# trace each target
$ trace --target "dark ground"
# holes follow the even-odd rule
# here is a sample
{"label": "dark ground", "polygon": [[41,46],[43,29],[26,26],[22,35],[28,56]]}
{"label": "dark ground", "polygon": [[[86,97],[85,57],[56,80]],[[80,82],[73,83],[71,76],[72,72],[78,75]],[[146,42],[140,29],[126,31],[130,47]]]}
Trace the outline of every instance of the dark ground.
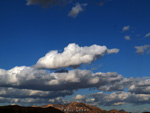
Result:
{"label": "dark ground", "polygon": [[35,107],[23,107],[15,105],[16,106],[6,106],[0,107],[0,113],[63,113],[63,112],[59,110],[52,107],[45,108]]}

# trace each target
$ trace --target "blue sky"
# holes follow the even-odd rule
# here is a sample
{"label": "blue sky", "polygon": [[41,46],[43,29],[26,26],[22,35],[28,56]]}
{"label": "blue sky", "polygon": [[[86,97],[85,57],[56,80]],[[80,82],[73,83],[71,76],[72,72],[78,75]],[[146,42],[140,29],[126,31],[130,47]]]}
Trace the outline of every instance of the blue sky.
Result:
{"label": "blue sky", "polygon": [[[48,6],[47,8],[43,8],[40,4],[28,5],[26,0],[17,0],[15,1],[1,1],[0,8],[0,50],[0,69],[10,70],[16,66],[30,66],[35,65],[37,61],[47,53],[52,50],[57,50],[61,52],[63,51],[64,47],[71,43],[75,43],[82,47],[83,46],[90,46],[94,44],[107,46],[110,50],[112,48],[117,48],[120,50],[118,54],[106,55],[100,59],[90,65],[85,65],[86,69],[90,69],[97,66],[98,68],[92,72],[101,72],[105,73],[110,72],[116,72],[127,78],[132,77],[136,78],[139,77],[149,77],[150,75],[149,66],[150,68],[150,56],[149,52],[144,52],[142,55],[137,53],[135,46],[139,46],[150,45],[150,36],[145,37],[150,31],[150,13],[149,0],[106,0],[102,6],[99,6],[96,4],[102,1],[95,0],[93,3],[89,0],[78,1],[74,1],[64,6],[56,5],[58,6]],[[76,17],[67,16],[71,10],[77,3],[80,4],[83,9]],[[121,30],[126,26],[130,28],[126,31]],[[126,40],[124,36],[129,36],[131,40]],[[78,69],[81,69],[85,66],[82,66]],[[149,47],[146,51],[150,51]],[[86,4],[86,6],[81,5],[82,4]],[[82,91],[78,91],[79,94]],[[102,66],[98,67],[100,64]]]}

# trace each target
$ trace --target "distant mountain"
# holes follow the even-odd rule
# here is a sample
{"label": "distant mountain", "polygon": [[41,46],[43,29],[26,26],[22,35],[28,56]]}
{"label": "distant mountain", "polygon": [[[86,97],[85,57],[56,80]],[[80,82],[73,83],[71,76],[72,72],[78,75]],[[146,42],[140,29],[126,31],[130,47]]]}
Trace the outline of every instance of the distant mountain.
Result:
{"label": "distant mountain", "polygon": [[28,107],[19,106],[15,105],[11,106],[1,106],[0,109],[0,113],[127,113],[126,111],[122,110],[118,111],[115,109],[109,111],[103,110],[95,106],[91,106],[87,104],[83,103],[75,102],[67,104],[64,105],[60,104],[50,104],[40,107],[36,106]]}
{"label": "distant mountain", "polygon": [[122,110],[118,110],[121,111],[126,111],[124,109],[120,109]]}
{"label": "distant mountain", "polygon": [[53,107],[66,113],[127,113],[127,112],[123,110],[119,111],[115,110],[115,109],[108,111],[103,110],[95,106],[91,106],[87,104],[83,103],[75,102],[72,103],[63,105],[61,104],[50,104],[45,106],[41,106],[44,108],[51,107]]}
{"label": "distant mountain", "polygon": [[14,105],[12,106],[1,106],[0,109],[0,113],[63,113],[63,112],[53,107],[42,108],[40,107],[25,107]]}
{"label": "distant mountain", "polygon": [[110,109],[109,113],[129,113],[125,111],[120,110],[122,111],[118,111],[115,109],[111,110]]}

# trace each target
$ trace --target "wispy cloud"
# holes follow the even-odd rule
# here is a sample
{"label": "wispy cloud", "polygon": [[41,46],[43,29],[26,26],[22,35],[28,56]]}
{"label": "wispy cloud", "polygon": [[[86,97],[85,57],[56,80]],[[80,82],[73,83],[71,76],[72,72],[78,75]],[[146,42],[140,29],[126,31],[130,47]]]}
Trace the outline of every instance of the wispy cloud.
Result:
{"label": "wispy cloud", "polygon": [[150,32],[146,34],[145,37],[150,37]]}
{"label": "wispy cloud", "polygon": [[97,3],[99,6],[103,6],[105,3],[109,1],[110,0],[102,0],[101,2]]}
{"label": "wispy cloud", "polygon": [[75,6],[74,5],[68,15],[69,16],[73,18],[77,17],[79,14],[80,13],[84,11],[84,7],[88,6],[87,5],[86,3],[84,4],[76,3]]}
{"label": "wispy cloud", "polygon": [[125,40],[131,40],[129,35],[127,35],[123,38],[125,38]]}
{"label": "wispy cloud", "polygon": [[145,53],[145,51],[148,55],[150,52],[150,45],[145,45],[141,46],[135,46],[136,52],[137,53],[141,55]]}
{"label": "wispy cloud", "polygon": [[123,32],[128,31],[130,28],[130,26],[124,26],[122,29]]}
{"label": "wispy cloud", "polygon": [[[25,0],[27,1],[26,5],[30,6],[31,5],[40,5],[45,8],[46,7],[51,6],[55,7],[53,6],[63,6],[73,3],[74,5],[68,15],[70,17],[74,18],[78,16],[79,14],[80,13],[84,11],[85,9],[85,8],[89,2],[87,0],[86,3],[81,3],[83,4],[79,3],[80,2],[82,1],[78,0]],[[103,0],[100,2],[96,1],[98,0],[93,0],[97,3],[96,4],[100,5],[98,6],[103,6],[105,2],[110,1],[108,0]],[[74,2],[78,2],[78,3],[74,4]]]}

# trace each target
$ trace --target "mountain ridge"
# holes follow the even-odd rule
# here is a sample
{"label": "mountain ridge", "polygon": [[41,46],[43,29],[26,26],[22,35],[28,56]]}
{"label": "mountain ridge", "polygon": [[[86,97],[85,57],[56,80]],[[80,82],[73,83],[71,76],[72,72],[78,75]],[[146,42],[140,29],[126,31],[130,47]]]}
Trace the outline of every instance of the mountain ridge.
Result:
{"label": "mountain ridge", "polygon": [[61,104],[49,104],[41,106],[37,106],[27,107],[17,105],[1,106],[0,107],[0,113],[129,113],[123,110],[117,111],[119,110],[113,109],[109,111],[103,110],[98,107],[94,106],[91,106],[85,103],[81,102],[71,102],[73,103],[63,104],[65,105]]}
{"label": "mountain ridge", "polygon": [[73,103],[66,104],[62,105],[64,104],[50,104],[43,106],[42,107],[42,108],[46,108],[50,106],[51,106],[64,112],[65,113],[128,113],[126,111],[122,110],[119,111],[115,109],[109,111],[103,110],[98,107],[94,106],[91,106],[82,102],[71,102]]}

